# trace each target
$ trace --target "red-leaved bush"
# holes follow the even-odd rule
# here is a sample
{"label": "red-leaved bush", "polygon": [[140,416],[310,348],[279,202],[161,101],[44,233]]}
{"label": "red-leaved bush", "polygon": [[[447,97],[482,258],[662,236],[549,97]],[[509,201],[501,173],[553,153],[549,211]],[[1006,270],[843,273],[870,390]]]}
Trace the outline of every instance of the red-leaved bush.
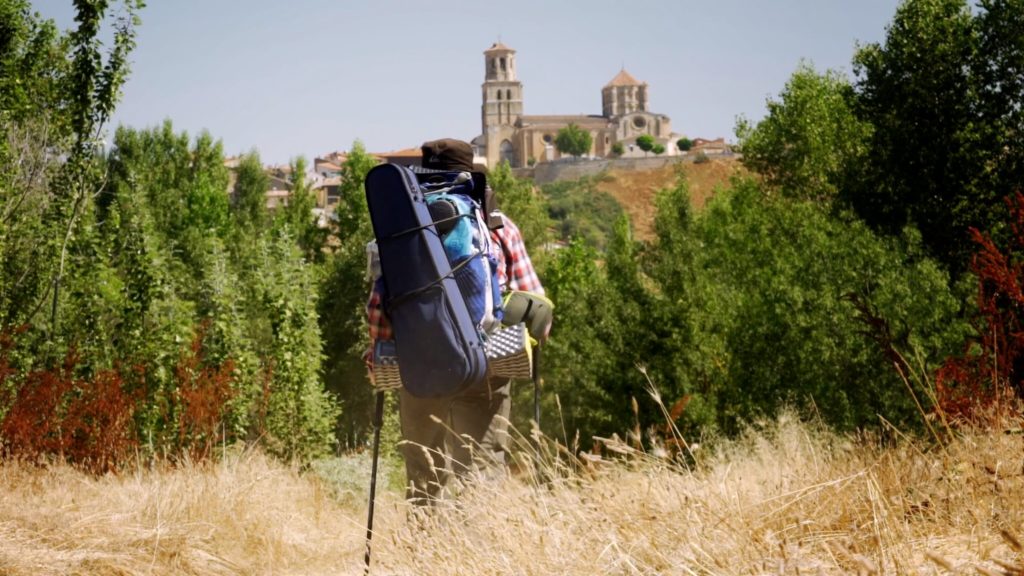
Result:
{"label": "red-leaved bush", "polygon": [[[147,398],[146,366],[138,365],[91,372],[82,368],[88,364],[74,351],[68,353],[59,367],[35,368],[22,373],[11,364],[17,338],[27,327],[0,334],[0,455],[40,462],[57,457],[89,472],[100,473],[115,470],[136,454],[138,446],[138,427],[134,417]],[[175,368],[173,419],[169,424],[175,427],[176,446],[153,446],[159,454],[187,455],[194,461],[208,458],[217,444],[224,440],[224,419],[234,392],[232,387],[234,362],[229,359],[218,365],[205,363],[203,344],[207,329],[204,324],[198,330],[189,348],[184,351]]]}
{"label": "red-leaved bush", "polygon": [[972,259],[971,268],[978,278],[977,300],[979,316],[974,325],[976,333],[962,356],[948,358],[936,373],[936,389],[938,408],[953,419],[976,420],[980,415],[1012,409],[1011,398],[1024,398],[1024,332],[1021,325],[1024,312],[1024,263],[1021,256],[1024,252],[1024,195],[1019,192],[1006,200],[1010,211],[1011,245],[1004,251],[997,247],[991,236],[974,229],[970,231],[978,249]]}
{"label": "red-leaved bush", "polygon": [[3,455],[35,460],[48,456],[56,456],[94,473],[103,473],[116,468],[136,450],[137,442],[133,417],[144,392],[144,387],[126,386],[120,371],[104,369],[87,379],[74,376],[81,358],[74,352],[69,352],[59,368],[33,370],[18,379],[8,363],[12,340],[8,334],[0,348],[0,406],[7,408],[0,423],[0,445]]}
{"label": "red-leaved bush", "polygon": [[204,323],[196,333],[189,349],[179,359],[175,371],[177,386],[176,394],[178,405],[177,417],[179,450],[184,451],[194,462],[208,458],[217,444],[226,440],[223,424],[230,402],[234,395],[232,385],[235,366],[231,358],[219,365],[208,365],[204,360],[203,343],[208,326]]}

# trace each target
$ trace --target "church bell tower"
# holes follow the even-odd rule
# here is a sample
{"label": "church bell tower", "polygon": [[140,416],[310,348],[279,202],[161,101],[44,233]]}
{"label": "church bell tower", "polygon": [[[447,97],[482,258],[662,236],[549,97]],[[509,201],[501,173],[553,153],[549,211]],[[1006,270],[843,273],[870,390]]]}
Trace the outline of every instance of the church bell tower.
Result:
{"label": "church bell tower", "polygon": [[486,140],[486,155],[489,167],[493,167],[504,160],[508,160],[513,167],[517,166],[512,139],[516,123],[523,113],[522,85],[516,77],[515,50],[497,42],[484,51],[485,61],[485,80],[482,86],[482,132]]}

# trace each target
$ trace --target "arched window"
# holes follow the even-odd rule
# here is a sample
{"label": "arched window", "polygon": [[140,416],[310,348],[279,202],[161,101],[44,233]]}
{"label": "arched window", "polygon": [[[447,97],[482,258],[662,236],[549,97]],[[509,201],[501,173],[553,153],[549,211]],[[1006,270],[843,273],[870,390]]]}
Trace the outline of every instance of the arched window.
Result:
{"label": "arched window", "polygon": [[508,161],[511,167],[518,167],[515,158],[513,146],[509,140],[503,140],[500,145],[499,150],[499,161]]}
{"label": "arched window", "polygon": [[502,94],[501,90],[498,90],[496,96],[497,96],[497,100],[502,100]]}
{"label": "arched window", "polygon": [[506,91],[506,98],[507,100],[511,100],[512,99],[511,94],[511,90],[509,89],[507,90]]}

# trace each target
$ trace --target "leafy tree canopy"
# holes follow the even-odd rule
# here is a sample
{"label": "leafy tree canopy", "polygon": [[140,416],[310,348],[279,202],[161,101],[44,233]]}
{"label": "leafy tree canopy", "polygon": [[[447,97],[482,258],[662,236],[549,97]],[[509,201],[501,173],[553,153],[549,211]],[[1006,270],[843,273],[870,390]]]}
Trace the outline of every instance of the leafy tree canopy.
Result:
{"label": "leafy tree canopy", "polygon": [[584,130],[574,123],[570,123],[569,125],[559,130],[555,139],[555,145],[557,150],[563,154],[567,154],[578,157],[589,152],[593,143],[593,139],[589,131]]}
{"label": "leafy tree canopy", "polygon": [[1024,98],[1020,73],[1024,65],[1024,3],[1020,0],[995,0],[981,3],[979,11],[973,12],[965,0],[908,0],[899,6],[883,43],[870,44],[857,51],[854,61],[857,116],[874,127],[867,148],[869,152],[846,192],[845,199],[867,222],[880,229],[895,233],[909,222],[920,228],[926,246],[957,275],[965,269],[972,249],[968,229],[990,230],[1004,215],[1003,200],[1019,186],[1022,167],[1021,134],[1024,118],[1020,105]]}
{"label": "leafy tree canopy", "polygon": [[652,150],[655,144],[655,141],[652,135],[646,134],[642,134],[636,138],[636,143],[639,148],[646,153]]}
{"label": "leafy tree canopy", "polygon": [[856,118],[853,111],[853,89],[844,77],[832,70],[819,75],[809,63],[802,62],[790,78],[777,100],[769,99],[767,103],[768,115],[755,126],[742,116],[738,121],[736,131],[745,166],[763,175],[769,186],[788,197],[832,201],[843,185],[843,178],[848,168],[861,162],[867,148],[867,139],[871,132],[869,124]]}

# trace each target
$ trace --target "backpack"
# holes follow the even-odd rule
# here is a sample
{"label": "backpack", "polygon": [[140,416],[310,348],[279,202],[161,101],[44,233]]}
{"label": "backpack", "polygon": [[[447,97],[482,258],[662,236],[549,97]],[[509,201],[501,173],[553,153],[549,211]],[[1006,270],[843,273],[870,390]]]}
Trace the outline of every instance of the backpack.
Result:
{"label": "backpack", "polygon": [[471,173],[429,171],[418,174],[406,167],[385,163],[368,171],[365,183],[367,202],[374,231],[380,276],[376,281],[393,329],[394,341],[377,342],[375,380],[398,382],[414,397],[437,397],[451,395],[484,381],[488,375],[485,342],[488,333],[500,324],[502,305],[489,232],[480,206],[484,191]]}

